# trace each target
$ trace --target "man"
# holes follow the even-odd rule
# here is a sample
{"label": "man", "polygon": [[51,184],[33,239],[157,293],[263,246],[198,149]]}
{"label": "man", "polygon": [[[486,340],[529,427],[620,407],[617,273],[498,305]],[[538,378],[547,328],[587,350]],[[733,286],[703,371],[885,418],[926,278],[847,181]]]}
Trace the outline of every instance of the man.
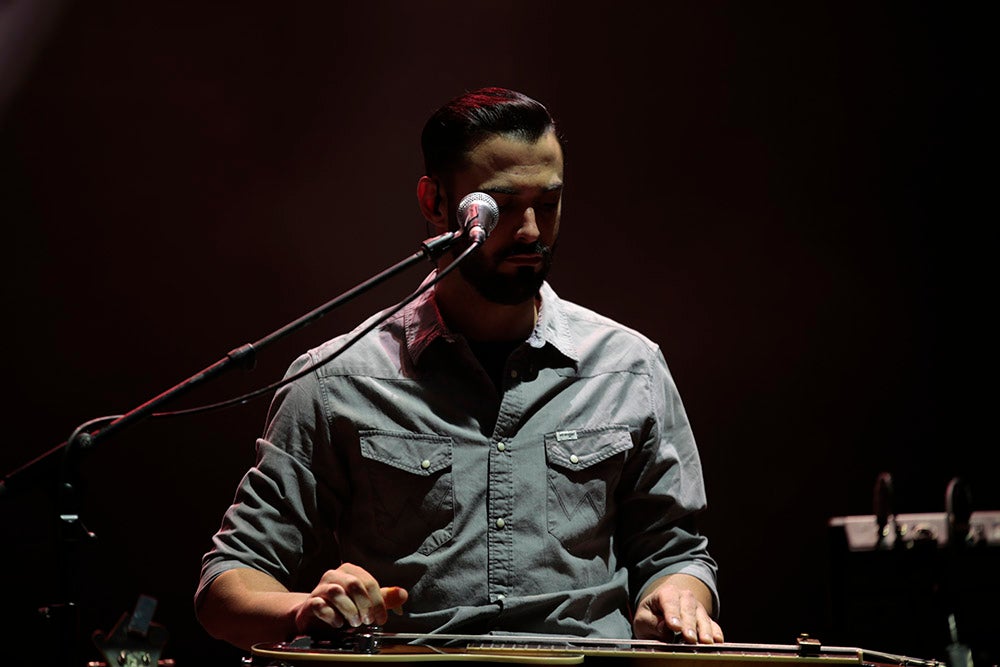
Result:
{"label": "man", "polygon": [[[724,641],[717,622],[716,566],[690,519],[705,503],[699,459],[686,415],[659,348],[636,332],[560,298],[545,281],[559,234],[563,180],[563,153],[552,118],[540,103],[512,91],[490,87],[458,97],[431,116],[422,137],[427,172],[416,188],[421,213],[439,234],[458,227],[456,206],[468,192],[486,192],[500,204],[500,220],[483,245],[430,290],[338,357],[277,392],[255,466],[248,472],[206,558],[196,602],[201,621],[212,635],[242,647],[336,627],[388,622],[397,631],[464,633],[537,633],[624,638],[631,637],[710,643]],[[299,372],[339,347],[346,335],[302,356],[289,372]],[[438,260],[438,272],[455,260],[458,250]]]}

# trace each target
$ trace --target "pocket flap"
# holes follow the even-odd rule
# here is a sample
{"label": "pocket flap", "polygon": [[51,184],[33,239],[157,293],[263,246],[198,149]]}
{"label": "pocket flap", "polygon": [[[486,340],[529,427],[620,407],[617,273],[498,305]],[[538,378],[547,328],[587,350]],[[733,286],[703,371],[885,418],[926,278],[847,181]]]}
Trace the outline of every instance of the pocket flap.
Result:
{"label": "pocket flap", "polygon": [[403,471],[418,475],[430,475],[450,467],[452,462],[452,439],[444,436],[378,431],[364,431],[359,434],[361,454],[367,459],[381,462]]}
{"label": "pocket flap", "polygon": [[579,430],[565,430],[545,435],[546,454],[550,463],[571,470],[584,469],[632,448],[633,444],[628,427],[624,426],[611,426],[599,429]]}

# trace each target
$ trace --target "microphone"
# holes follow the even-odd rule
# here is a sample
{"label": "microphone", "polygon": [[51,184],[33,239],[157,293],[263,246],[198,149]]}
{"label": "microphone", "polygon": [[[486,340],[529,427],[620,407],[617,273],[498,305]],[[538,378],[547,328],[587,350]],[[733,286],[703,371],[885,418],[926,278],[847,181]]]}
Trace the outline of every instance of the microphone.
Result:
{"label": "microphone", "polygon": [[[893,507],[893,480],[891,474],[887,472],[883,472],[878,475],[873,493],[873,503],[877,526],[877,536],[876,547],[883,547],[888,534],[887,528],[891,517],[895,524],[895,515]],[[901,541],[895,541],[894,546],[898,547],[902,546]],[[898,534],[899,527],[897,522],[896,529]],[[897,538],[901,537],[897,534]]]}
{"label": "microphone", "polygon": [[970,520],[973,509],[973,500],[970,486],[961,477],[955,477],[949,483],[946,489],[945,502],[948,527],[948,545],[958,547],[967,546],[970,542]]}
{"label": "microphone", "polygon": [[482,244],[495,227],[499,218],[499,207],[493,198],[487,194],[480,192],[474,192],[465,196],[458,205],[458,220],[461,230],[468,234],[473,243]]}

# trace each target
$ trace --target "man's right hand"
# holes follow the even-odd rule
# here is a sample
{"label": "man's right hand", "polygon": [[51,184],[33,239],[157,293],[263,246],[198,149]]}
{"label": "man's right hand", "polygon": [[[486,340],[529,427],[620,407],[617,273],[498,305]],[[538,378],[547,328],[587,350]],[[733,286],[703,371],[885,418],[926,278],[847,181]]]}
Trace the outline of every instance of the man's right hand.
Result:
{"label": "man's right hand", "polygon": [[356,626],[368,620],[378,623],[387,622],[387,609],[398,609],[408,598],[407,592],[399,587],[380,588],[374,577],[358,566],[346,564],[326,572],[312,593],[292,592],[268,574],[249,568],[237,568],[224,572],[216,578],[204,596],[198,609],[198,617],[211,635],[247,650],[257,643],[285,641],[298,634],[318,632],[330,627]]}
{"label": "man's right hand", "polygon": [[397,587],[380,587],[374,577],[361,567],[346,562],[338,568],[326,571],[318,584],[298,608],[295,615],[295,622],[298,632],[306,633],[325,627],[341,628],[345,625],[356,627],[362,624],[384,625],[388,619],[388,610],[399,610],[408,597],[407,590]]}

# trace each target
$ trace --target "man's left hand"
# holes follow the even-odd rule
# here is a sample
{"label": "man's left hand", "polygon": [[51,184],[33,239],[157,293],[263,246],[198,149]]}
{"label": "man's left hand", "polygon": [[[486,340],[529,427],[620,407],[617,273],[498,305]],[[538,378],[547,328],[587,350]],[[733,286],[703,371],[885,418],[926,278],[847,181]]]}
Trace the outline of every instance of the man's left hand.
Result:
{"label": "man's left hand", "polygon": [[663,641],[673,642],[678,633],[686,643],[710,644],[724,642],[724,637],[721,628],[711,617],[707,605],[711,606],[711,595],[705,585],[695,577],[682,574],[676,574],[664,578],[655,583],[640,602],[633,621],[634,635],[640,639],[657,639]]}

